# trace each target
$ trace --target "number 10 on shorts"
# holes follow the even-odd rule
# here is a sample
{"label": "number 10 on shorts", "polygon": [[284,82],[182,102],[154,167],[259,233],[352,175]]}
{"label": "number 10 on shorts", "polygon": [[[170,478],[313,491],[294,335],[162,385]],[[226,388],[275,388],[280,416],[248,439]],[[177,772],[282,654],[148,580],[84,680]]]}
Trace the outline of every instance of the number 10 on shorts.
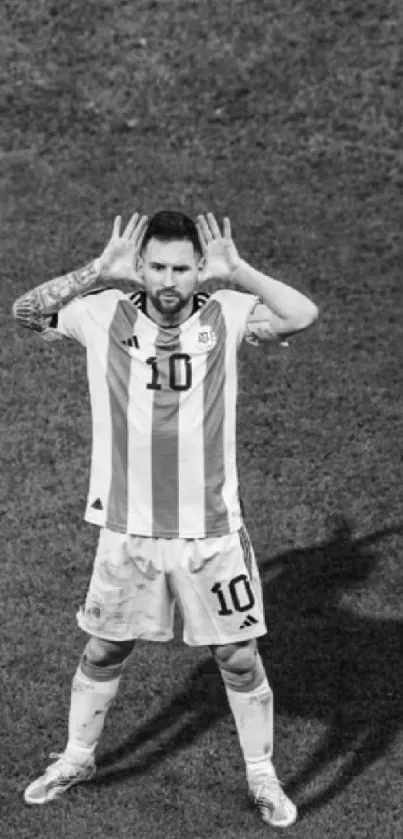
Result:
{"label": "number 10 on shorts", "polygon": [[[241,574],[230,580],[229,583],[224,585],[220,582],[215,583],[211,590],[213,594],[216,594],[219,601],[220,608],[218,612],[219,616],[227,616],[232,615],[234,611],[242,613],[252,608],[255,603],[255,597],[248,578],[246,574]],[[232,604],[233,609],[229,608]]]}

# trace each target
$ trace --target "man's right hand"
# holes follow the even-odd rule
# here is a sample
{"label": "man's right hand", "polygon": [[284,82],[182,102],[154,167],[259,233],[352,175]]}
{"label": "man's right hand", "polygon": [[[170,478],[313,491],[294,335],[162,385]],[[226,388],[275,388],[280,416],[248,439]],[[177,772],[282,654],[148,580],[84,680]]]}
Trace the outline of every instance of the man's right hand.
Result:
{"label": "man's right hand", "polygon": [[142,281],[136,272],[136,263],[148,221],[148,216],[142,216],[138,213],[134,213],[122,234],[121,231],[121,216],[115,217],[112,235],[100,257],[100,281],[121,280],[127,280],[142,285]]}

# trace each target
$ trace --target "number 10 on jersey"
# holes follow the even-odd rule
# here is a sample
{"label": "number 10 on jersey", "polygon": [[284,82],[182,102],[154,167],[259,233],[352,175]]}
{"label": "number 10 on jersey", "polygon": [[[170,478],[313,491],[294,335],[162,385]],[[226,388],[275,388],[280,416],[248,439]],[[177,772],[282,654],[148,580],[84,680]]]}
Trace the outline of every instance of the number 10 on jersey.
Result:
{"label": "number 10 on jersey", "polygon": [[[169,356],[168,362],[169,370],[169,388],[178,391],[185,391],[190,389],[192,385],[192,372],[191,359],[189,355],[185,353],[174,353]],[[161,390],[161,384],[159,383],[160,373],[157,357],[153,356],[146,359],[146,363],[151,367],[152,375],[152,381],[146,385],[147,389],[156,390]]]}

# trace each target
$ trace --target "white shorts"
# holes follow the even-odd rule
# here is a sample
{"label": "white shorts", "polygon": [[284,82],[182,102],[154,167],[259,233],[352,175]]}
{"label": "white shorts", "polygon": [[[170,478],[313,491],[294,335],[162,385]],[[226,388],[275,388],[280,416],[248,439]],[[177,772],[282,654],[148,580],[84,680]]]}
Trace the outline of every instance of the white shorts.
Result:
{"label": "white shorts", "polygon": [[261,636],[266,633],[260,578],[253,549],[246,529],[243,525],[239,531],[222,536],[202,539],[159,538],[136,536],[101,529],[91,580],[85,603],[77,614],[78,625],[88,634],[107,640],[122,640],[141,639],[166,642],[173,638],[175,603],[183,617],[183,640],[187,645],[196,646],[228,644]]}

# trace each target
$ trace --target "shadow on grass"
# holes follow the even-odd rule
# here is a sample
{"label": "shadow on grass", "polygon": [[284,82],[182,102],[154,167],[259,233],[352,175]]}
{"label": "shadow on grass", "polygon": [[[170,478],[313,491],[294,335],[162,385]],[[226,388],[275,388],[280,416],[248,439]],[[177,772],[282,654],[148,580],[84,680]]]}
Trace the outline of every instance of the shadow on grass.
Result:
{"label": "shadow on grass", "polygon": [[[312,751],[303,767],[286,787],[292,796],[326,769],[337,765],[333,779],[299,806],[300,816],[326,803],[369,765],[383,754],[393,739],[403,719],[403,685],[402,624],[398,621],[361,617],[341,604],[344,593],[364,582],[377,563],[376,545],[389,535],[400,531],[401,527],[385,529],[359,539],[353,539],[351,527],[344,519],[333,524],[333,536],[326,542],[314,547],[286,552],[260,568],[265,593],[268,633],[258,644],[274,691],[276,713],[321,722],[327,728],[322,740]],[[205,659],[195,668],[184,691],[174,696],[169,705],[116,748],[104,754],[97,763],[100,773],[91,783],[98,785],[119,781],[143,772],[189,744],[229,712],[226,696],[216,667],[212,659]],[[114,762],[130,756],[151,740],[151,749],[127,767],[109,769]],[[277,753],[281,746],[277,741]]]}
{"label": "shadow on grass", "polygon": [[401,527],[387,528],[360,539],[353,539],[351,528],[345,520],[340,520],[331,541],[310,549],[293,551],[278,559],[285,572],[267,590],[268,613],[267,617],[268,633],[259,646],[273,684],[276,712],[309,720],[317,720],[325,726],[325,735],[312,752],[307,741],[307,762],[287,786],[288,792],[293,795],[324,772],[334,776],[310,797],[300,796],[299,816],[327,803],[368,766],[383,755],[393,740],[403,721],[403,622],[359,615],[343,602],[343,595],[363,584],[377,563],[377,544],[388,536],[401,532]]}

